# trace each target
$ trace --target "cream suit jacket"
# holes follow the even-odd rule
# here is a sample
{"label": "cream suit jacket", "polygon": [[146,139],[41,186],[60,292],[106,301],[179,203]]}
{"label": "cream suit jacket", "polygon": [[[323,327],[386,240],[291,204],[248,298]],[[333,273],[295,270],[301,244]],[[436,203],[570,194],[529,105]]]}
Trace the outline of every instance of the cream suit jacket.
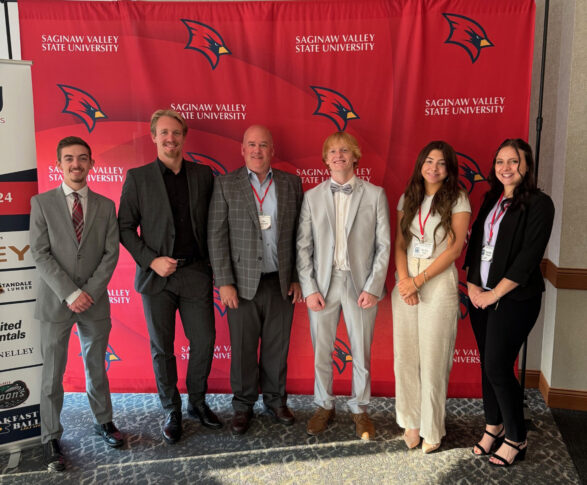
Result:
{"label": "cream suit jacket", "polygon": [[[384,189],[357,178],[351,198],[345,230],[351,276],[358,296],[364,290],[380,299],[385,296],[385,283],[390,255],[390,226],[388,204]],[[335,216],[334,199],[330,189],[331,180],[329,179],[305,193],[302,205],[297,236],[297,270],[304,298],[317,291],[325,298],[329,288],[334,258],[335,242]]]}

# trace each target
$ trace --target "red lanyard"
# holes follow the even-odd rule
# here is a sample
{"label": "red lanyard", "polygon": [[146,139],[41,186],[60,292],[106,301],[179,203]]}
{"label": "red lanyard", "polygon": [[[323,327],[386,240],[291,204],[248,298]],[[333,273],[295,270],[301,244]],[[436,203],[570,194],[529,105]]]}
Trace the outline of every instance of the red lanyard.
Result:
{"label": "red lanyard", "polygon": [[431,208],[430,208],[426,217],[424,220],[423,224],[422,222],[421,215],[421,207],[420,205],[419,212],[419,221],[421,238],[421,242],[424,242],[424,231],[426,223],[429,217],[431,212]]}
{"label": "red lanyard", "polygon": [[266,189],[262,198],[260,198],[255,188],[251,182],[251,186],[259,204],[260,208],[260,212],[262,215],[263,211],[263,203],[267,195],[273,181],[272,177]]}
{"label": "red lanyard", "polygon": [[[509,203],[504,204],[504,206],[500,210],[501,203],[504,197],[504,193],[502,193],[498,201],[497,206],[493,214],[492,219],[490,223],[489,229],[489,235],[487,245],[490,245],[493,237],[494,226],[504,214],[508,207]],[[498,213],[498,208],[500,211]]]}

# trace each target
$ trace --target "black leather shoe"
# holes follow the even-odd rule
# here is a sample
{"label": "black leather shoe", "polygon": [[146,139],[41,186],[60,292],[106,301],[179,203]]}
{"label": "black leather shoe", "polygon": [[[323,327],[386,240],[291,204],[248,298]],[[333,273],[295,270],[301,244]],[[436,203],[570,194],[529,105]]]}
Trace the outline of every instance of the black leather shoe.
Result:
{"label": "black leather shoe", "polygon": [[203,426],[213,429],[219,429],[223,427],[223,424],[214,413],[210,409],[205,402],[196,406],[188,406],[188,414],[192,417],[199,420]]}
{"label": "black leather shoe", "polygon": [[167,416],[162,432],[164,438],[169,444],[173,444],[177,442],[181,438],[182,430],[182,417],[181,412],[177,411],[171,411]]}
{"label": "black leather shoe", "polygon": [[273,417],[276,422],[283,424],[287,426],[293,425],[295,418],[290,409],[285,405],[277,407],[269,406],[265,406],[266,413]]}
{"label": "black leather shoe", "polygon": [[96,433],[97,434],[102,437],[102,438],[108,446],[115,448],[122,446],[124,442],[122,434],[116,427],[113,422],[109,422],[104,424],[94,424],[94,428]]}
{"label": "black leather shoe", "polygon": [[64,457],[60,449],[59,440],[53,439],[43,445],[44,458],[48,471],[61,471],[65,470],[65,462]]}
{"label": "black leather shoe", "polygon": [[248,429],[250,425],[250,422],[253,416],[252,410],[247,411],[235,411],[232,420],[231,424],[231,428],[232,434],[237,435],[241,435],[245,433]]}

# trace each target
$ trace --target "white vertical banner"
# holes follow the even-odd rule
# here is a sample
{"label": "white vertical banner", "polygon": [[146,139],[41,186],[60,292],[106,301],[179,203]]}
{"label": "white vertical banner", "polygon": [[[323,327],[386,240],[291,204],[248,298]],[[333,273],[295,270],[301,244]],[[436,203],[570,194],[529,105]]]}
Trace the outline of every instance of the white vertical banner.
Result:
{"label": "white vertical banner", "polygon": [[30,250],[29,237],[30,197],[37,193],[36,161],[31,74],[31,62],[0,60],[0,451],[12,451],[40,442],[40,418],[39,411],[42,359],[40,351],[40,340],[39,323],[33,318],[38,278]]}

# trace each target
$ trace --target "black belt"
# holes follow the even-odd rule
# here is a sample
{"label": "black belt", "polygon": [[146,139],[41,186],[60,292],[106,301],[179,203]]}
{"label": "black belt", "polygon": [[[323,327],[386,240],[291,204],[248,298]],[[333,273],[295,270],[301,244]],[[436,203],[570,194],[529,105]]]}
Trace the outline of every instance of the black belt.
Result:
{"label": "black belt", "polygon": [[276,270],[275,272],[265,273],[261,273],[261,279],[276,278],[278,278],[279,274]]}

